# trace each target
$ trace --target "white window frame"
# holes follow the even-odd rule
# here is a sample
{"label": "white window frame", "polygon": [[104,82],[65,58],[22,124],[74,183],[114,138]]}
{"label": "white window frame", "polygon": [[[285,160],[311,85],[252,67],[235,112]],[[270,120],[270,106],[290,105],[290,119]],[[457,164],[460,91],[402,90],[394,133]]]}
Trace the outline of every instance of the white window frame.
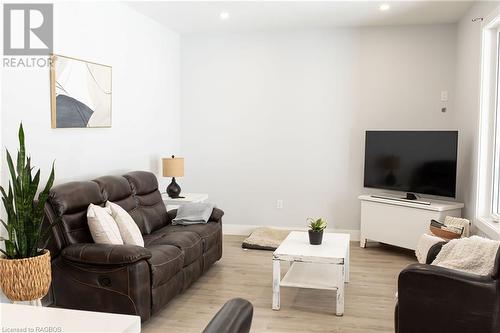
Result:
{"label": "white window frame", "polygon": [[[500,30],[498,27],[495,29],[491,29],[492,36],[490,42],[495,43],[491,47],[491,52],[492,62],[489,70],[492,77],[489,87],[484,87],[491,90],[491,99],[494,99],[494,104],[491,110],[494,114],[493,143],[492,179],[491,208],[491,218],[496,221],[500,221],[499,205],[500,193],[500,113],[499,92],[500,86],[499,82],[500,78],[499,74],[500,52]],[[496,35],[493,42],[493,33],[497,34]]]}
{"label": "white window frame", "polygon": [[476,203],[475,208],[476,225],[485,233],[496,238],[500,237],[500,225],[494,221],[500,221],[500,102],[500,8],[497,8],[491,15],[483,20],[482,29],[482,47],[480,109],[478,145]]}

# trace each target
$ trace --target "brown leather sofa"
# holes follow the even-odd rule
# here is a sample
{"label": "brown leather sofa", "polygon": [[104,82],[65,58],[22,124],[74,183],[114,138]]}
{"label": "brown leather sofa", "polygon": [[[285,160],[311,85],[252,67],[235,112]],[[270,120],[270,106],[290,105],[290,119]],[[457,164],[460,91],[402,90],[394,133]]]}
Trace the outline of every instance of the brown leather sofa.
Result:
{"label": "brown leather sofa", "polygon": [[[178,294],[185,290],[216,262],[222,256],[222,230],[221,219],[224,212],[215,208],[208,223],[186,226],[170,224],[175,215],[176,211],[167,212],[158,189],[158,183],[154,174],[142,171],[136,171],[120,176],[104,176],[91,181],[70,182],[53,187],[45,209],[46,223],[60,221],[53,229],[53,236],[49,245],[52,257],[52,292],[54,305],[66,308],[139,315],[143,321],[148,319]],[[90,203],[104,205],[107,200],[117,203],[130,213],[143,235],[145,246],[95,244],[88,228],[86,216],[87,207]]]}
{"label": "brown leather sofa", "polygon": [[410,265],[400,273],[398,283],[398,303],[395,310],[395,333],[441,333],[445,332],[462,333],[500,333],[500,249],[497,253],[493,273],[489,276],[480,276],[442,267],[430,265],[436,257],[444,243],[440,243],[433,246],[430,250],[426,260],[427,264],[414,264]]}

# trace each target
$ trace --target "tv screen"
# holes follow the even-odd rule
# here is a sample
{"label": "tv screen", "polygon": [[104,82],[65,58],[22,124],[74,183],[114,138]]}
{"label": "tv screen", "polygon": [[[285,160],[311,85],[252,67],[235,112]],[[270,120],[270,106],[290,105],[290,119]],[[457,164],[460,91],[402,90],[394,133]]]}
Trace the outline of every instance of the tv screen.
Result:
{"label": "tv screen", "polygon": [[458,131],[366,131],[364,181],[364,186],[368,188],[375,188],[449,197],[455,197],[456,185],[457,154],[458,136]]}

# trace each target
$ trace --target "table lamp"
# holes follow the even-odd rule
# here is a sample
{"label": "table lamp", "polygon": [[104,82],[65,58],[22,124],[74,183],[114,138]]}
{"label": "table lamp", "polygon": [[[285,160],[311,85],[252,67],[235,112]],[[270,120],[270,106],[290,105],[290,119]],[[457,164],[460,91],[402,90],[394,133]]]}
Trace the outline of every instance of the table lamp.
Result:
{"label": "table lamp", "polygon": [[180,177],[184,176],[184,158],[179,158],[172,155],[171,158],[162,158],[162,162],[163,174],[164,177],[173,177],[171,182],[166,189],[166,192],[170,198],[182,198],[180,195],[181,191],[181,187],[176,183],[175,177]]}

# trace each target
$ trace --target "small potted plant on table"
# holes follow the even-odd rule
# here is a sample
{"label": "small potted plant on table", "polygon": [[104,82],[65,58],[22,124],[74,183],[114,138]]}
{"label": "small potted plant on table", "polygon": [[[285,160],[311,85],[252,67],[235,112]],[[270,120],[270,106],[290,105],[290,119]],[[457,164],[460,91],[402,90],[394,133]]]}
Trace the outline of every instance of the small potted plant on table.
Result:
{"label": "small potted plant on table", "polygon": [[0,250],[0,286],[6,296],[12,301],[31,301],[40,306],[40,298],[46,295],[51,283],[51,267],[49,250],[45,249],[50,229],[54,224],[44,227],[43,222],[45,203],[54,180],[54,166],[45,186],[38,196],[38,200],[35,199],[40,179],[40,169],[32,176],[33,169],[30,157],[26,156],[24,134],[22,123],[19,129],[19,147],[16,166],[9,152],[7,151],[7,163],[11,178],[7,192],[2,186],[0,190],[7,217],[6,221],[0,220],[7,233],[7,238],[0,237],[0,241],[4,241],[5,248]]}
{"label": "small potted plant on table", "polygon": [[309,236],[310,244],[313,245],[319,245],[322,243],[323,233],[327,225],[326,221],[322,218],[315,219],[311,218],[310,217],[307,221],[309,224]]}

